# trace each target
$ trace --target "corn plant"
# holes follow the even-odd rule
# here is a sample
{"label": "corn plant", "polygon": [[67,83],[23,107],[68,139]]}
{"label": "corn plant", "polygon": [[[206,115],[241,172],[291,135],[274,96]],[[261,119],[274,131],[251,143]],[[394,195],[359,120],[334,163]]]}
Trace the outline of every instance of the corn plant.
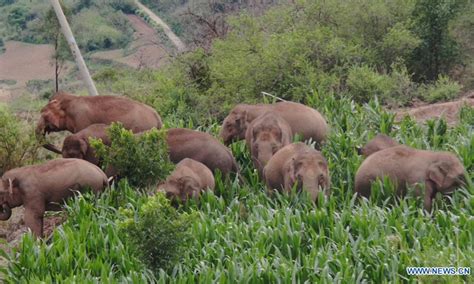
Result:
{"label": "corn plant", "polygon": [[[189,247],[181,251],[169,269],[161,269],[152,276],[146,269],[146,261],[134,255],[124,236],[111,224],[126,217],[116,209],[121,207],[136,215],[148,199],[131,188],[112,190],[98,200],[76,198],[68,212],[69,220],[54,233],[50,242],[35,241],[27,236],[12,257],[7,272],[7,278],[10,282],[71,280],[74,274],[77,281],[123,282],[194,283],[347,283],[424,282],[469,283],[474,281],[473,276],[408,276],[405,270],[407,266],[438,266],[473,267],[474,251],[474,187],[471,180],[474,176],[474,131],[472,120],[474,109],[465,107],[462,111],[459,124],[451,128],[442,120],[432,120],[423,125],[407,117],[398,122],[374,100],[362,106],[343,96],[323,95],[316,92],[307,98],[308,104],[323,113],[332,129],[322,151],[329,163],[332,195],[326,200],[320,197],[316,205],[304,194],[297,193],[268,195],[264,184],[253,169],[250,157],[243,141],[231,145],[231,150],[239,163],[244,182],[216,177],[216,191],[203,194],[199,200],[186,203],[178,208],[177,212],[194,215],[187,225],[191,238]],[[400,143],[421,149],[450,151],[459,156],[467,171],[468,183],[456,191],[449,200],[436,196],[432,215],[424,212],[421,200],[413,197],[395,198],[392,182],[386,179],[378,181],[373,187],[374,195],[369,199],[358,199],[354,193],[354,178],[362,159],[355,150],[378,133],[388,134]],[[175,120],[166,122],[169,127],[193,125],[184,121]],[[215,121],[208,127],[199,128],[215,135],[219,130]],[[104,242],[114,242],[114,246],[106,246],[110,252],[102,256]]]}

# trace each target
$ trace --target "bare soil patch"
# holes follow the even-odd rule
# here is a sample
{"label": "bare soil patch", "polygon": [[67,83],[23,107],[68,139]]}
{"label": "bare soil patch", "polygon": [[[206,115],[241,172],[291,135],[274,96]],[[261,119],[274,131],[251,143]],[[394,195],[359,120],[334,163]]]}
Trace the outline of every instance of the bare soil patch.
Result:
{"label": "bare soil patch", "polygon": [[110,60],[127,65],[133,68],[159,68],[168,61],[168,54],[165,49],[160,43],[160,39],[154,29],[149,26],[143,19],[135,15],[126,15],[135,30],[134,39],[130,47],[130,54],[124,54],[127,52],[123,49],[118,49],[107,51],[103,51],[94,53],[91,58]]}
{"label": "bare soil patch", "polygon": [[[28,229],[25,225],[23,220],[24,212],[24,207],[13,209],[13,213],[10,219],[4,222],[0,222],[0,239],[5,241],[5,243],[0,243],[0,249],[4,250],[5,252],[10,253],[13,248],[18,246],[20,241],[24,234],[28,232]],[[46,239],[53,233],[54,229],[60,225],[66,220],[63,212],[53,214],[44,216],[44,235]],[[6,260],[0,257],[0,267],[4,266],[7,264]]]}
{"label": "bare soil patch", "polygon": [[13,87],[24,87],[29,80],[46,80],[54,78],[54,67],[51,63],[51,58],[54,52],[54,47],[51,45],[41,44],[39,45],[26,43],[15,41],[8,41],[5,43],[6,51],[0,55],[0,79],[5,80],[15,80],[17,84]]}
{"label": "bare soil patch", "polygon": [[439,118],[443,117],[447,122],[448,124],[452,125],[456,124],[459,120],[459,113],[462,106],[466,105],[474,107],[474,92],[470,92],[470,93],[458,100],[450,102],[445,102],[426,105],[405,109],[401,109],[396,111],[396,120],[398,121],[402,120],[405,116],[409,116],[413,118],[419,122],[424,122],[427,120]]}

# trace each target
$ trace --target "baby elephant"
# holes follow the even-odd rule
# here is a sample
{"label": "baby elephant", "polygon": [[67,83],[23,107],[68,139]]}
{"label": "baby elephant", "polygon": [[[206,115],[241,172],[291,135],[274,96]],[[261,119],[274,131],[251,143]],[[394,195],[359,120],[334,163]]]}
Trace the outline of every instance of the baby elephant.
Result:
{"label": "baby elephant", "polygon": [[177,200],[185,203],[189,198],[197,198],[202,191],[209,190],[213,191],[215,186],[215,181],[212,172],[203,164],[197,161],[187,158],[186,158],[177,164],[175,169],[166,180],[166,181],[158,186],[158,190],[166,192],[167,197],[173,200]]}
{"label": "baby elephant", "polygon": [[74,134],[69,135],[64,139],[62,149],[60,152],[64,158],[77,158],[85,160],[96,165],[100,165],[97,157],[96,157],[94,149],[90,145],[89,138],[101,139],[105,145],[110,145],[110,140],[108,137],[106,130],[109,126],[105,124],[94,124]]}
{"label": "baby elephant", "polygon": [[407,192],[407,187],[414,187],[414,195],[422,195],[422,189],[419,185],[424,185],[424,209],[431,212],[432,204],[432,200],[438,191],[443,194],[448,194],[463,183],[465,178],[465,171],[463,166],[459,159],[453,154],[448,152],[439,152],[415,149],[401,145],[379,151],[369,156],[361,165],[357,172],[355,179],[355,189],[358,195],[368,198],[371,193],[371,185],[377,179],[381,179],[385,176],[389,177],[395,185],[397,195],[404,196]]}
{"label": "baby elephant", "polygon": [[289,125],[281,116],[273,112],[267,112],[251,122],[246,132],[246,143],[251,155],[254,166],[258,171],[261,176],[263,172],[263,169],[273,155],[283,147],[291,143],[293,138],[291,127]]}
{"label": "baby elephant", "polygon": [[84,187],[91,187],[94,192],[100,192],[106,187],[108,182],[105,174],[96,166],[86,161],[77,159],[55,159],[39,165],[28,166],[11,170],[5,173],[1,179],[0,186],[0,202],[2,209],[0,213],[0,220],[8,220],[11,215],[11,208],[24,205],[25,211],[24,222],[36,236],[43,237],[43,216],[45,211],[59,210],[59,204],[69,197],[73,196],[74,191],[80,190]]}
{"label": "baby elephant", "polygon": [[327,161],[320,152],[310,147],[303,143],[293,143],[284,147],[275,154],[270,160],[264,169],[264,178],[269,190],[280,189],[285,192],[289,192],[297,181],[298,190],[304,189],[308,191],[313,201],[317,200],[320,189],[323,189],[326,195],[329,195],[330,180]]}
{"label": "baby elephant", "polygon": [[374,153],[388,148],[393,147],[400,145],[400,144],[387,135],[381,134],[377,134],[374,138],[367,143],[364,147],[358,149],[359,155],[366,157],[370,156]]}

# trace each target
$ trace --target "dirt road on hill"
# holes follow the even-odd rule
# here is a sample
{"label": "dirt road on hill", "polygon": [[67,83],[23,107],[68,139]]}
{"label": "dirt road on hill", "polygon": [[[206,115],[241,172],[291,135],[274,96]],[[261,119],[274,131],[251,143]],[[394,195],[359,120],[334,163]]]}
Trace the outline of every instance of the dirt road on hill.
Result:
{"label": "dirt road on hill", "polygon": [[178,51],[179,52],[183,52],[187,49],[185,45],[181,40],[171,29],[165,22],[152,11],[137,0],[135,0],[136,5],[147,14],[150,18],[152,20],[158,25],[162,27],[165,33],[173,44],[174,44]]}
{"label": "dirt road on hill", "polygon": [[459,113],[462,106],[466,105],[474,107],[474,92],[470,92],[470,93],[458,100],[450,102],[446,102],[431,104],[415,107],[405,109],[401,109],[396,111],[396,120],[398,121],[402,119],[407,115],[412,117],[416,120],[421,123],[425,122],[426,120],[444,117],[449,125],[453,125],[457,123],[459,119]]}
{"label": "dirt road on hill", "polygon": [[168,61],[169,56],[164,47],[160,44],[160,40],[155,30],[148,25],[143,19],[135,15],[126,15],[129,21],[135,30],[133,41],[129,47],[130,53],[125,55],[125,49],[119,49],[95,52],[90,58],[110,60],[121,63],[137,69],[144,68],[151,68],[155,69],[160,67]]}

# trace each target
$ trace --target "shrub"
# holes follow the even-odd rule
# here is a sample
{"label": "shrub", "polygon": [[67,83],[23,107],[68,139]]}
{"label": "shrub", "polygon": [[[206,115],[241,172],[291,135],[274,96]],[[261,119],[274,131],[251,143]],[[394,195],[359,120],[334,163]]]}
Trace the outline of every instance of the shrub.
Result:
{"label": "shrub", "polygon": [[423,42],[414,50],[411,63],[411,67],[415,72],[417,79],[422,80],[433,81],[442,74],[446,74],[452,67],[455,64],[459,62],[461,51],[460,53],[459,44],[454,40],[449,32],[449,26],[464,7],[468,1],[434,0],[417,0],[412,17],[414,22],[413,27],[414,32]]}
{"label": "shrub", "polygon": [[365,66],[355,66],[350,69],[348,73],[347,84],[348,91],[351,96],[355,100],[359,102],[367,102],[376,96],[380,98],[385,98],[390,92],[392,88],[392,82],[388,76],[379,74],[369,67],[364,65]]}
{"label": "shrub", "polygon": [[433,102],[449,100],[456,98],[460,94],[461,88],[462,88],[460,84],[456,82],[449,79],[449,77],[442,75],[440,75],[434,85],[427,85],[421,90],[421,94],[424,99],[430,102]]}
{"label": "shrub", "polygon": [[34,129],[24,123],[17,121],[15,117],[4,107],[0,106],[0,176],[7,170],[31,163],[37,159],[39,146],[34,135]]}
{"label": "shrub", "polygon": [[119,123],[114,123],[108,129],[108,135],[111,141],[111,146],[104,145],[101,141],[92,139],[92,144],[99,158],[103,160],[104,168],[111,166],[120,177],[126,177],[129,181],[131,185],[140,187],[152,184],[158,180],[162,180],[173,170],[173,165],[169,159],[168,150],[166,140],[166,131],[153,129],[140,135],[134,135],[131,131],[124,129]]}
{"label": "shrub", "polygon": [[149,198],[147,202],[140,207],[136,213],[131,210],[126,210],[124,214],[129,217],[119,224],[121,232],[125,234],[128,244],[131,244],[134,250],[141,260],[158,276],[161,270],[169,271],[184,253],[189,246],[191,238],[190,231],[190,226],[193,214],[180,213],[170,205],[170,201],[161,193]]}
{"label": "shrub", "polygon": [[72,21],[73,23],[72,28],[74,33],[80,35],[77,39],[79,46],[87,51],[92,51],[100,49],[106,49],[124,47],[132,38],[133,29],[130,26],[125,16],[120,12],[115,11],[110,8],[105,7],[99,10],[93,8],[81,10],[78,14],[74,15]]}
{"label": "shrub", "polygon": [[388,67],[393,62],[400,59],[404,60],[408,60],[414,49],[419,46],[421,41],[407,28],[403,25],[399,23],[393,26],[383,38],[382,47],[383,60],[388,63]]}

